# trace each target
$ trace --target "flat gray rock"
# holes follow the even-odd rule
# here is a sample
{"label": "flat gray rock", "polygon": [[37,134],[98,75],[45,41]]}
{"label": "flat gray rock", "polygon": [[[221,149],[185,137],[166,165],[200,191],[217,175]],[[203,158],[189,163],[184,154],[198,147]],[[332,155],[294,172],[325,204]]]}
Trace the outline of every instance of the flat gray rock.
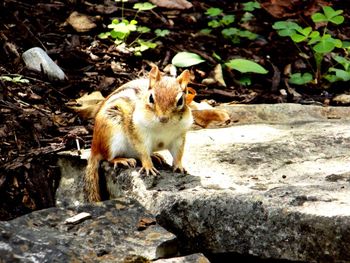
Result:
{"label": "flat gray rock", "polygon": [[[249,115],[250,110],[244,109],[251,122],[240,118],[239,122],[248,124],[239,124],[228,128],[200,130],[188,133],[184,162],[189,174],[185,176],[164,170],[158,178],[150,177],[146,178],[139,176],[135,170],[107,169],[106,176],[112,196],[126,195],[133,197],[151,212],[157,215],[157,222],[178,236],[184,250],[217,253],[226,253],[231,252],[254,255],[264,258],[270,258],[312,262],[350,262],[350,125],[348,108],[327,108],[312,106],[307,107],[286,105],[263,105],[255,107],[256,115]],[[229,108],[231,116],[238,116],[237,107]]]}
{"label": "flat gray rock", "polygon": [[[152,216],[143,209],[138,202],[130,199],[123,198],[116,200],[107,201],[96,204],[87,204],[79,207],[61,208],[51,208],[34,212],[6,222],[0,222],[0,262],[7,262],[114,262],[127,262],[128,259],[143,260],[137,262],[148,262],[159,258],[172,256],[177,253],[177,241],[174,235],[168,232],[157,224]],[[91,214],[73,223],[68,220],[83,212]]]}

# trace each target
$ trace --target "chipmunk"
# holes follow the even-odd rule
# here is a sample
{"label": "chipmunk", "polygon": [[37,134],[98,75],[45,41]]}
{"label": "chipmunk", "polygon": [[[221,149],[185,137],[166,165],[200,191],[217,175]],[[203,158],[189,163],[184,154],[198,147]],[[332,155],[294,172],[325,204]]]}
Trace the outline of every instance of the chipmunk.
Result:
{"label": "chipmunk", "polygon": [[[141,161],[142,167],[138,172],[148,175],[156,175],[160,172],[154,167],[151,157],[155,151],[168,149],[173,157],[173,170],[186,173],[182,163],[186,134],[193,122],[191,111],[186,102],[186,93],[187,85],[190,80],[190,74],[188,70],[183,71],[181,75],[176,78],[172,77],[162,76],[157,66],[153,66],[147,79],[139,79],[126,83],[109,95],[101,104],[96,114],[91,149],[91,153],[86,170],[84,181],[84,186],[88,201],[101,201],[98,168],[101,160],[107,160],[116,166],[121,164],[128,167],[136,167],[136,162],[135,158]],[[159,155],[155,157],[159,159]]]}

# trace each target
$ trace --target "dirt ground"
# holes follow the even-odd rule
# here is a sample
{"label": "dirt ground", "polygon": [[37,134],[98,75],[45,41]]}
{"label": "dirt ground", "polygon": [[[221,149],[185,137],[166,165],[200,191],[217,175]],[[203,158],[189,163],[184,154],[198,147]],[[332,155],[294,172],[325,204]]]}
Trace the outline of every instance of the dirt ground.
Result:
{"label": "dirt ground", "polygon": [[[292,19],[309,23],[311,13],[320,10],[321,5],[332,5],[334,9],[344,9],[345,22],[341,26],[331,29],[333,34],[343,40],[350,39],[350,10],[346,1],[303,0],[285,1],[258,1],[264,7],[253,11],[254,16],[250,21],[240,26],[259,35],[255,40],[241,39],[240,43],[234,44],[222,36],[198,34],[200,30],[206,28],[210,18],[205,13],[209,7],[218,7],[223,9],[225,13],[232,13],[238,18],[243,17],[242,3],[248,1],[191,1],[193,7],[183,10],[161,7],[139,13],[137,19],[139,24],[149,27],[152,31],[158,28],[170,30],[170,34],[165,37],[157,39],[157,47],[143,52],[141,57],[120,49],[109,39],[98,39],[98,34],[105,32],[112,19],[121,17],[121,4],[111,0],[98,1],[68,0],[3,0],[0,6],[0,75],[12,78],[0,80],[0,220],[6,220],[31,211],[54,205],[54,196],[60,177],[59,169],[56,164],[56,153],[61,150],[76,149],[78,140],[80,147],[89,147],[91,141],[93,122],[80,117],[67,106],[69,102],[95,90],[107,95],[118,86],[130,80],[147,75],[152,63],[157,64],[163,71],[177,52],[186,51],[197,53],[207,62],[190,67],[193,77],[191,85],[197,92],[197,101],[207,99],[220,103],[224,102],[237,103],[275,103],[290,102],[325,105],[335,105],[334,97],[349,90],[345,81],[326,88],[314,85],[292,87],[286,83],[285,71],[289,67],[302,69],[308,67],[299,55],[299,51],[289,39],[280,37],[272,27],[273,23],[280,20]],[[216,65],[236,57],[241,57],[253,60],[264,66],[270,72],[265,75],[255,74],[251,76],[251,85],[246,86],[237,81],[241,74],[224,67],[222,71],[226,85],[203,83],[203,79],[210,77]],[[60,66],[68,78],[61,82],[51,81],[41,73],[31,71],[27,69],[21,57],[22,53],[33,47],[41,47]],[[97,26],[85,32],[78,32],[67,21],[68,17],[75,11],[88,16]],[[123,17],[133,18],[137,12],[131,7],[137,2],[129,0],[123,10]],[[14,78],[19,75],[30,82],[24,83]]]}

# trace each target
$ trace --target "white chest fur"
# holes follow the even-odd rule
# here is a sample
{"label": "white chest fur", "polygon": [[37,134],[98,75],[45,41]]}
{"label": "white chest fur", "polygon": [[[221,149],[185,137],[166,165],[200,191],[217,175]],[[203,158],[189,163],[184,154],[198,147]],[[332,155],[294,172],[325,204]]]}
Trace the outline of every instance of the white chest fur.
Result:
{"label": "white chest fur", "polygon": [[182,138],[185,132],[191,127],[192,123],[192,118],[184,118],[180,120],[171,120],[167,123],[160,123],[156,116],[150,119],[145,117],[142,113],[138,115],[136,111],[133,118],[133,120],[135,125],[142,135],[144,141],[147,148],[150,153],[161,150],[168,149],[175,143]]}

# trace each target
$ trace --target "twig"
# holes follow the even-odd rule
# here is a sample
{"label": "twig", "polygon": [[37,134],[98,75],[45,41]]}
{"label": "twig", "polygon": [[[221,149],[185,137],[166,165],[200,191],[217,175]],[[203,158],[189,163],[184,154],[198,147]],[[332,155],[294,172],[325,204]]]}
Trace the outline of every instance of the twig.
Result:
{"label": "twig", "polygon": [[16,134],[16,133],[14,130],[13,133],[16,144],[18,151],[20,151],[21,150],[19,144],[18,145],[18,140]]}
{"label": "twig", "polygon": [[170,23],[169,22],[165,17],[161,16],[153,10],[149,10],[158,18],[165,24],[169,25]]}
{"label": "twig", "polygon": [[35,36],[35,34],[33,34],[29,28],[30,27],[27,27],[14,13],[14,16],[17,22],[23,26],[27,31],[31,37],[32,37],[39,42],[39,43],[43,49],[47,52],[47,48],[45,46],[38,37]]}

